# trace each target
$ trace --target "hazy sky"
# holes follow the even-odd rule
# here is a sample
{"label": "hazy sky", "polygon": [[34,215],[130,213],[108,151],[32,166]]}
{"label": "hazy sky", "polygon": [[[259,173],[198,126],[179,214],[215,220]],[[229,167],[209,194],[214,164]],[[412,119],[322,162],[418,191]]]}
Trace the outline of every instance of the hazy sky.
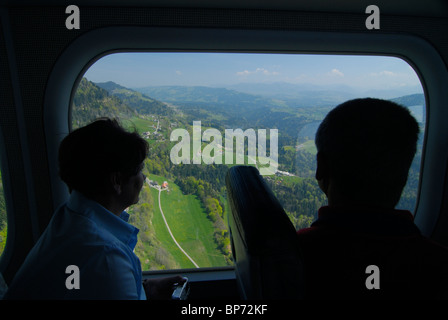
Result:
{"label": "hazy sky", "polygon": [[90,81],[97,82],[113,81],[127,87],[137,87],[167,85],[191,85],[218,86],[231,85],[246,82],[256,83],[263,82],[284,82],[300,84],[304,83],[326,85],[348,85],[354,87],[374,89],[391,89],[409,87],[416,87],[421,92],[420,82],[415,72],[405,61],[395,57],[367,56],[313,55],[283,54],[236,54],[214,53],[116,53],[104,57],[91,66],[85,75]]}

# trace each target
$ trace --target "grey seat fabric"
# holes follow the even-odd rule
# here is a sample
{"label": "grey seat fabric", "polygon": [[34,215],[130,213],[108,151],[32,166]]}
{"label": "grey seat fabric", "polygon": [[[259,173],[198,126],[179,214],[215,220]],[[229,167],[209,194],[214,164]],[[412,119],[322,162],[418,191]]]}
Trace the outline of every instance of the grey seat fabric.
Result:
{"label": "grey seat fabric", "polygon": [[231,212],[228,217],[233,257],[235,262],[237,281],[242,299],[299,299],[303,297],[304,285],[303,264],[295,228],[291,222],[280,204],[256,168],[249,166],[234,166],[229,171],[226,178],[226,184]]}

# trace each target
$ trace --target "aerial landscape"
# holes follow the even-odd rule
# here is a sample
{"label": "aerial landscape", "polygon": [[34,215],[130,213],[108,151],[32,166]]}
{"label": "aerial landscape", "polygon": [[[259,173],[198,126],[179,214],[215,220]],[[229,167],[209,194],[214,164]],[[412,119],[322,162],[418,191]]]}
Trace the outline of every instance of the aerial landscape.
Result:
{"label": "aerial landscape", "polygon": [[[227,224],[228,209],[225,179],[228,168],[237,163],[238,155],[244,159],[244,164],[262,168],[266,163],[262,157],[250,157],[247,141],[242,150],[230,149],[235,157],[230,161],[224,156],[229,146],[222,143],[212,145],[212,141],[202,136],[195,142],[198,148],[188,148],[188,158],[192,160],[199,156],[199,162],[173,163],[171,154],[179,139],[172,136],[173,130],[182,129],[192,138],[195,134],[194,124],[200,122],[202,133],[210,128],[223,135],[229,129],[245,131],[252,128],[255,132],[266,129],[266,157],[278,152],[278,162],[275,173],[263,176],[279,200],[296,229],[307,227],[315,220],[318,208],[326,204],[326,197],[320,190],[314,178],[316,148],[314,144],[314,134],[325,115],[339,103],[358,96],[357,94],[335,89],[292,86],[286,83],[264,84],[248,84],[230,87],[186,86],[151,86],[130,88],[111,81],[96,83],[82,77],[75,95],[72,107],[72,124],[74,129],[84,125],[99,117],[117,118],[129,130],[135,130],[149,142],[150,150],[143,171],[147,178],[141,193],[139,203],[128,209],[131,215],[130,222],[140,229],[139,240],[135,250],[141,261],[143,270],[152,270],[224,266],[232,264],[230,242]],[[418,153],[412,165],[407,184],[398,207],[413,211],[416,202],[421,153],[421,139]],[[424,130],[425,120],[424,95],[418,93],[390,99],[410,108]],[[272,129],[278,130],[278,138],[269,133]],[[276,151],[272,149],[274,137],[277,141]]]}

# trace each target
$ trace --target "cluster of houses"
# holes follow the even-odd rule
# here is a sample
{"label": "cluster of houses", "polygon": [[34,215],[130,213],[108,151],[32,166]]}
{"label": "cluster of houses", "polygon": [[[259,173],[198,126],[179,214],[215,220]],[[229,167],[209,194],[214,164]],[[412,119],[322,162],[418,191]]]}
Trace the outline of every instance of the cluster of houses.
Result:
{"label": "cluster of houses", "polygon": [[158,137],[163,138],[163,134],[159,132],[150,133],[152,132],[149,131],[147,131],[142,133],[142,137],[145,139],[149,139],[149,138],[152,134],[154,137]]}
{"label": "cluster of houses", "polygon": [[149,139],[150,137],[151,136],[159,142],[161,142],[165,141],[165,138],[161,132],[153,132],[147,131],[142,133],[142,137],[145,139]]}
{"label": "cluster of houses", "polygon": [[164,181],[160,186],[157,181],[149,180],[148,181],[149,185],[154,188],[159,189],[159,188],[163,189],[167,189],[168,187],[168,182],[166,181]]}
{"label": "cluster of houses", "polygon": [[152,118],[153,121],[157,121],[157,125],[151,126],[152,127],[155,129],[154,132],[148,131],[142,133],[142,137],[145,139],[149,139],[151,135],[154,137],[158,138],[159,141],[163,141],[165,140],[162,133],[160,131],[159,133],[160,127],[160,119],[159,119],[154,116],[149,115],[149,116],[144,117],[147,119]]}

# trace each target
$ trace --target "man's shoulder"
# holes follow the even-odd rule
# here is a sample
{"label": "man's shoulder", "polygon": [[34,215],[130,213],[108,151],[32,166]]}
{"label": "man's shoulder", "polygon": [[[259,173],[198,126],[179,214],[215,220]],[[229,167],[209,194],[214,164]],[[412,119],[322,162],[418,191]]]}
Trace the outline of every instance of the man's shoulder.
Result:
{"label": "man's shoulder", "polygon": [[436,263],[442,263],[448,267],[448,247],[420,234],[415,234],[403,236],[395,236],[376,234],[353,233],[333,227],[325,226],[312,226],[297,231],[297,236],[302,247],[307,251],[313,251],[322,249],[326,250],[333,247],[339,247],[340,249],[352,247],[360,248],[366,246],[371,249],[372,248],[382,249],[394,247],[399,248],[402,253],[408,252],[410,254],[424,258],[427,262],[431,261],[439,261]]}
{"label": "man's shoulder", "polygon": [[427,237],[423,236],[422,235],[420,240],[421,242],[422,251],[427,253],[429,255],[436,255],[441,257],[448,262],[448,247]]}
{"label": "man's shoulder", "polygon": [[310,226],[310,227],[297,230],[296,234],[297,234],[298,238],[302,240],[318,240],[321,238],[331,237],[337,235],[341,236],[345,234],[345,232],[336,227],[322,226]]}

